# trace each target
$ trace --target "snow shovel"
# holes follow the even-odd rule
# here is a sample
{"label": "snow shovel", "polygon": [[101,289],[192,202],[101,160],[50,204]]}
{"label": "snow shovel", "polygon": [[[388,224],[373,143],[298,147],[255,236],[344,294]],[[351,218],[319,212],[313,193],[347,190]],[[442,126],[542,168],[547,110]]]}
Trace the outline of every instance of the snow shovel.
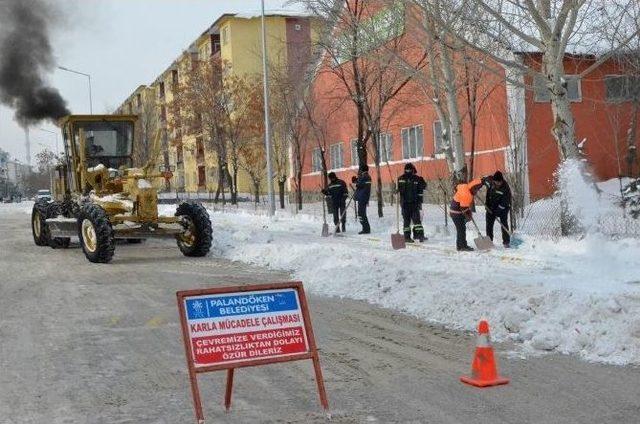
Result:
{"label": "snow shovel", "polygon": [[324,237],[328,237],[329,235],[329,227],[326,218],[326,209],[325,204],[326,198],[324,195],[322,200],[323,212],[323,222],[321,236]]}
{"label": "snow shovel", "polygon": [[478,250],[490,250],[495,247],[492,240],[487,236],[483,236],[473,217],[470,218],[477,232],[478,237],[473,240]]}
{"label": "snow shovel", "polygon": [[406,242],[403,234],[400,233],[399,220],[399,203],[396,197],[396,212],[397,232],[391,235],[391,242],[393,250],[397,250],[406,248]]}
{"label": "snow shovel", "polygon": [[[516,235],[506,227],[503,225],[499,218],[495,220],[500,224],[501,228],[509,234],[510,238],[510,246],[513,247],[517,247],[523,244],[524,243],[522,239]],[[491,209],[487,207],[485,203],[478,197],[476,195],[476,197],[480,202],[482,206],[484,206],[485,209],[492,214],[497,216]]]}

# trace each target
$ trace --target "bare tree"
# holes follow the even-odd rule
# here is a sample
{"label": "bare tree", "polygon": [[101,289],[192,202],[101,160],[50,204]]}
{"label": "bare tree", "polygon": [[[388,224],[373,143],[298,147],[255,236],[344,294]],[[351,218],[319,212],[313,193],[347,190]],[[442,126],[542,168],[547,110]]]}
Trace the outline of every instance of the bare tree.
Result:
{"label": "bare tree", "polygon": [[151,158],[151,154],[158,154],[159,152],[154,150],[154,140],[156,139],[158,131],[160,127],[160,118],[155,96],[150,89],[143,95],[141,93],[140,102],[137,111],[138,120],[136,126],[136,139],[138,142],[135,153],[134,162],[135,166],[143,166],[147,164]]}
{"label": "bare tree", "polygon": [[231,202],[236,205],[238,194],[238,175],[240,168],[241,151],[243,144],[248,142],[255,131],[256,122],[254,107],[259,86],[255,79],[249,76],[228,75],[223,77],[226,65],[218,58],[199,60],[192,58],[193,63],[174,94],[174,100],[171,105],[173,119],[172,128],[202,137],[206,142],[207,148],[216,153],[219,176],[218,190],[216,194],[216,201],[221,191],[224,197],[224,187],[228,185],[231,193]]}
{"label": "bare tree", "polygon": [[216,202],[221,192],[224,200],[225,186],[230,185],[230,189],[233,194],[232,180],[228,176],[227,146],[225,140],[224,126],[219,113],[220,109],[219,103],[220,93],[223,89],[222,79],[223,65],[222,61],[214,58],[206,61],[199,61],[196,65],[186,68],[180,83],[174,89],[173,101],[169,104],[171,120],[168,122],[169,128],[181,137],[188,134],[202,135],[206,149],[215,152],[218,168],[218,188],[216,194]]}
{"label": "bare tree", "polygon": [[[623,156],[626,163],[626,174],[630,177],[638,176],[640,171],[634,172],[634,167],[638,165],[637,144],[639,131],[640,103],[640,36],[635,36],[628,43],[621,46],[620,50],[614,57],[620,69],[620,75],[609,78],[605,81],[612,97],[610,101],[616,103],[612,118],[619,123],[623,114],[629,124],[626,132],[626,154],[622,155],[618,152],[620,162]],[[640,33],[640,3],[620,0],[611,0],[607,8],[602,10],[604,14],[622,15],[622,24],[615,28],[605,26],[606,37],[613,44],[621,44],[632,34]],[[631,102],[631,108],[625,107]],[[620,147],[616,143],[616,148]]]}
{"label": "bare tree", "polygon": [[[343,7],[338,8],[335,1],[323,0],[307,1],[308,8],[325,17],[332,25],[332,37],[323,38],[326,61],[320,72],[332,74],[336,86],[330,88],[331,95],[334,99],[351,102],[355,106],[357,122],[357,150],[358,162],[361,166],[368,163],[367,143],[371,140],[377,177],[378,216],[382,217],[383,211],[382,183],[380,165],[380,139],[383,120],[393,113],[390,108],[402,106],[403,89],[427,63],[427,53],[418,46],[406,42],[404,35],[406,20],[406,11],[404,3],[400,1],[365,0],[353,0],[345,1]],[[400,68],[397,63],[399,57],[404,57],[404,68]]]}
{"label": "bare tree", "polygon": [[[568,94],[569,82],[565,74],[564,61],[568,52],[597,54],[599,58],[579,74],[580,78],[590,73],[638,35],[638,31],[631,31],[625,39],[605,42],[603,31],[605,27],[620,27],[623,17],[621,13],[603,13],[604,9],[611,12],[608,0],[469,0],[460,2],[448,0],[452,3],[461,3],[465,19],[481,30],[483,36],[472,38],[466,33],[449,28],[449,34],[468,46],[479,50],[501,65],[518,70],[524,74],[544,82],[549,95],[554,122],[551,132],[557,143],[561,159],[580,158],[580,152],[575,135],[575,124]],[[535,62],[532,55],[518,55],[517,52],[540,54],[540,63]]]}

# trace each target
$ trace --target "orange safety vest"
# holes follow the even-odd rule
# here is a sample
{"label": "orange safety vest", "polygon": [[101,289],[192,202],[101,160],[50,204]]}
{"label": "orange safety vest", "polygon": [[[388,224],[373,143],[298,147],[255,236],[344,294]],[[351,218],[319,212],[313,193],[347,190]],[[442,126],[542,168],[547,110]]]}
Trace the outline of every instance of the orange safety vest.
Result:
{"label": "orange safety vest", "polygon": [[468,183],[458,184],[456,187],[456,191],[454,195],[450,210],[451,214],[459,214],[464,213],[470,208],[473,203],[475,193],[482,184],[481,179],[475,179]]}

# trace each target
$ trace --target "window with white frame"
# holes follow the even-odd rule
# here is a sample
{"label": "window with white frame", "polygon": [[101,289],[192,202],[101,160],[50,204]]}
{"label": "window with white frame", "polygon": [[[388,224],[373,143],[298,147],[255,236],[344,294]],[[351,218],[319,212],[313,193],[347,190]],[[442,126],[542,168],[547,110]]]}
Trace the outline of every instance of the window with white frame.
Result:
{"label": "window with white frame", "polygon": [[605,77],[606,95],[607,102],[614,102],[635,101],[640,99],[640,77],[627,75],[608,75]]}
{"label": "window with white frame", "polygon": [[330,161],[332,169],[336,169],[343,168],[344,164],[343,163],[343,143],[337,143],[330,146]]}
{"label": "window with white frame", "polygon": [[442,121],[434,121],[433,126],[434,148],[434,153],[439,154],[443,153],[444,149],[444,139],[446,134],[443,131]]}
{"label": "window with white frame", "polygon": [[402,129],[401,134],[402,134],[403,154],[403,159],[417,158],[424,157],[423,148],[424,142],[423,125],[417,125],[412,127]]}
{"label": "window with white frame", "polygon": [[358,141],[357,139],[353,139],[350,144],[351,148],[351,166],[359,166],[359,160],[358,151],[357,147]]}
{"label": "window with white frame", "polygon": [[392,135],[389,133],[381,133],[378,145],[379,154],[380,162],[387,162],[392,160]]}
{"label": "window with white frame", "polygon": [[[565,75],[564,80],[566,83],[567,96],[570,102],[579,102],[582,100],[581,85],[581,79],[576,75]],[[551,101],[551,94],[547,86],[548,81],[543,75],[536,75],[534,78],[534,101],[542,103]]]}
{"label": "window with white frame", "polygon": [[322,171],[322,158],[321,149],[319,148],[314,148],[312,152],[312,172],[318,172]]}

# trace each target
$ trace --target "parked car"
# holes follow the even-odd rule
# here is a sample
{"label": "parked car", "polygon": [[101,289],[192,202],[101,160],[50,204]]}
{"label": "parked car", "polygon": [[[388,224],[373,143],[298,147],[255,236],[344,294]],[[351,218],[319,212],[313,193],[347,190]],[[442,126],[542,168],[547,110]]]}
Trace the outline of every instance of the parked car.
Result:
{"label": "parked car", "polygon": [[50,190],[38,190],[36,197],[36,201],[41,201],[50,202],[52,199]]}

